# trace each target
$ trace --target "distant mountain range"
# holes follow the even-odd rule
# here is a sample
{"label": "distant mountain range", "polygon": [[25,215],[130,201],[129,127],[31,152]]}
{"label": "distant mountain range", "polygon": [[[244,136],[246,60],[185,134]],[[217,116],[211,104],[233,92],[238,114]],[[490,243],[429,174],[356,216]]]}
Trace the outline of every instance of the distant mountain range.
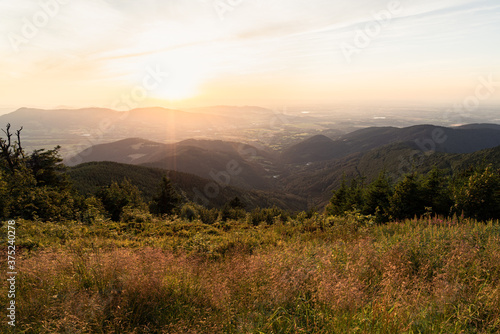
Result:
{"label": "distant mountain range", "polygon": [[102,144],[90,147],[76,156],[67,159],[67,165],[96,161],[109,161],[160,168],[188,173],[234,186],[249,189],[268,189],[273,188],[273,159],[270,153],[245,144],[215,140],[187,140],[174,144],[164,144],[136,138],[132,138],[106,144]]}
{"label": "distant mountain range", "polygon": [[[165,173],[176,177],[182,174],[190,177],[178,177],[178,183],[187,196],[195,196],[193,181],[205,196],[218,194],[209,200],[214,203],[238,194],[245,197],[250,206],[264,203],[264,198],[283,207],[303,208],[314,205],[321,206],[327,202],[333,189],[339,186],[343,175],[350,177],[365,176],[369,183],[383,168],[396,180],[404,174],[413,170],[425,171],[435,164],[451,173],[484,160],[494,163],[499,162],[500,124],[472,124],[455,127],[420,125],[405,127],[383,126],[366,126],[381,121],[364,119],[356,121],[340,120],[339,116],[281,113],[269,109],[252,106],[241,107],[216,106],[183,110],[156,108],[133,109],[127,112],[99,108],[46,110],[22,108],[0,117],[0,125],[10,123],[13,129],[22,128],[23,147],[29,151],[38,148],[51,148],[61,144],[65,163],[73,167],[70,171],[78,182],[77,171],[84,171],[82,175],[107,175],[98,184],[127,175],[146,184],[142,189],[147,193],[160,174]],[[155,177],[140,178],[137,173]],[[91,178],[87,178],[88,184],[93,184]]]}
{"label": "distant mountain range", "polygon": [[211,131],[218,128],[234,126],[234,121],[228,117],[212,114],[187,112],[162,108],[147,108],[135,109],[125,112],[99,108],[45,110],[41,109],[21,108],[11,113],[0,116],[0,124],[10,123],[15,129],[23,126],[28,137],[45,138],[54,137],[74,139],[76,138],[89,137],[98,142],[107,139],[124,138],[138,136],[165,140],[170,138],[175,139],[188,134],[194,135],[201,131]]}
{"label": "distant mountain range", "polygon": [[[42,109],[24,108],[0,116],[0,124],[6,125],[10,123],[13,129],[24,128],[23,133],[24,145],[28,150],[53,147],[57,145],[63,146],[61,152],[64,157],[71,156],[90,146],[120,140],[126,138],[142,138],[163,143],[170,143],[192,138],[199,139],[223,139],[241,142],[244,137],[246,142],[273,140],[273,133],[279,133],[281,129],[290,125],[311,122],[315,128],[322,129],[321,120],[307,115],[284,115],[269,109],[252,106],[216,106],[183,110],[168,109],[159,107],[134,109],[126,112],[102,108],[62,109],[46,110]],[[297,127],[290,127],[292,136],[278,137],[278,144],[282,145],[280,139],[290,137],[291,141],[296,141],[294,135],[301,132]]]}
{"label": "distant mountain range", "polygon": [[350,154],[362,152],[393,143],[404,142],[413,142],[420,150],[453,153],[470,153],[475,151],[500,145],[500,125],[490,124],[474,124],[453,128],[440,127],[431,125],[421,125],[403,128],[387,127],[372,127],[355,131],[339,137],[335,140],[322,135],[317,135],[286,149],[282,154],[283,160],[287,163],[302,163],[322,161],[341,158]]}
{"label": "distant mountain range", "polygon": [[415,170],[425,171],[436,165],[452,172],[483,161],[500,162],[500,126],[493,124],[474,124],[465,126],[450,128],[427,125],[414,126],[405,128],[383,127],[366,128],[333,138],[322,135],[317,135],[290,146],[281,152],[259,148],[246,144],[217,140],[187,140],[172,144],[164,144],[137,138],[133,138],[90,147],[68,161],[83,163],[94,161],[110,161],[176,171],[195,175],[217,184],[252,191],[279,192],[284,195],[302,199],[307,205],[323,206],[331,196],[331,191],[339,185],[343,175],[350,177],[365,176],[368,182],[377,176],[381,170],[386,170],[395,180],[408,172]]}

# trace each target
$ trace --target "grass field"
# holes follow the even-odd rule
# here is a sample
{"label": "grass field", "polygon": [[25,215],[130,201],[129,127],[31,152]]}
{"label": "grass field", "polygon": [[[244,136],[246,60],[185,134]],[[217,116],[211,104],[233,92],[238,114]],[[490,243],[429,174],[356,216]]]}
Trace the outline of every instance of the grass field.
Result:
{"label": "grass field", "polygon": [[[139,215],[125,222],[117,223],[104,221],[90,226],[75,222],[55,223],[17,221],[16,333],[500,333],[500,224],[496,222],[480,223],[464,219],[444,220],[432,217],[377,226],[364,217],[353,215],[341,218],[316,215],[308,219],[302,216],[284,223],[254,226],[245,222],[218,223],[210,225],[173,218],[160,220],[146,215]],[[0,294],[2,305],[7,305],[7,287],[5,283]],[[10,330],[4,315],[0,331],[7,334]],[[6,273],[6,261],[2,261],[1,268]]]}

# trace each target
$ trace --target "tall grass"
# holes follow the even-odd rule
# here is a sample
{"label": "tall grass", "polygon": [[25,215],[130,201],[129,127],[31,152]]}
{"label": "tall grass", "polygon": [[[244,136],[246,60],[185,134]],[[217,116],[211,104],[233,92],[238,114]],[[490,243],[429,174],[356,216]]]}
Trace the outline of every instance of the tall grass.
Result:
{"label": "tall grass", "polygon": [[[151,219],[132,226],[128,223],[105,223],[88,226],[73,222],[61,224],[20,221],[18,228],[19,244],[22,249],[22,258],[18,260],[18,333],[500,333],[500,226],[498,222],[480,223],[469,220],[445,220],[429,218],[376,226],[360,217],[333,218],[317,215],[309,219],[289,220],[282,224],[253,226],[242,222],[219,223],[211,225],[174,219],[165,221]],[[4,306],[7,299],[4,285],[0,294]],[[0,331],[7,333],[9,326],[3,320]]]}

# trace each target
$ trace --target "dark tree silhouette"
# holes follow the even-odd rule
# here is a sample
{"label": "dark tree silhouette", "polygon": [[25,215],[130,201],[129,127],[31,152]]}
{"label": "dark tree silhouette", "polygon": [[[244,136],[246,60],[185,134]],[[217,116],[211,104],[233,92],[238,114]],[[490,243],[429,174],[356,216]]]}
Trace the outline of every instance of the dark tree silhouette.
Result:
{"label": "dark tree silhouette", "polygon": [[7,165],[3,167],[6,169],[12,174],[15,172],[17,166],[19,165],[20,161],[24,159],[24,152],[22,148],[21,143],[20,135],[23,127],[16,131],[17,141],[12,142],[12,137],[13,135],[10,131],[11,126],[9,122],[6,127],[7,128],[2,130],[6,136],[6,139],[0,138],[0,146],[2,162]]}
{"label": "dark tree silhouette", "polygon": [[174,212],[174,210],[178,208],[181,203],[181,198],[177,192],[169,179],[165,176],[163,176],[161,183],[159,192],[153,199],[150,206],[150,212],[157,215],[170,214]]}

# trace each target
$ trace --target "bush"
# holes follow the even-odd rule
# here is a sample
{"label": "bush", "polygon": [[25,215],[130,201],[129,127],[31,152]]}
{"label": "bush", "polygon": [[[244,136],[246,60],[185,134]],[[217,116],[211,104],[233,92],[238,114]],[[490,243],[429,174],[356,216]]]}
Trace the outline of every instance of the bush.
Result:
{"label": "bush", "polygon": [[219,216],[219,212],[216,208],[208,209],[204,207],[200,207],[198,211],[199,217],[200,220],[205,224],[213,225],[214,224],[218,221]]}
{"label": "bush", "polygon": [[81,213],[81,220],[83,223],[90,224],[101,222],[104,220],[106,212],[102,203],[98,198],[92,196],[87,198],[83,202],[83,207]]}
{"label": "bush", "polygon": [[286,211],[278,208],[274,206],[275,207],[269,208],[256,208],[250,213],[248,218],[249,222],[253,225],[259,225],[262,221],[270,225],[277,222],[286,222],[289,217],[289,213]]}
{"label": "bush", "polygon": [[199,218],[199,215],[198,210],[193,204],[187,203],[182,206],[180,212],[180,217],[187,220],[192,221]]}
{"label": "bush", "polygon": [[14,201],[12,203],[11,210],[11,214],[16,217],[21,217],[25,219],[40,219],[44,221],[54,221],[75,218],[75,211],[74,200],[69,191],[63,191],[47,187],[36,187],[29,189],[25,189],[25,193]]}
{"label": "bush", "polygon": [[130,180],[126,179],[121,183],[113,182],[109,187],[101,189],[98,193],[97,196],[102,202],[106,211],[107,211],[113,221],[119,221],[125,207],[128,206],[132,208],[145,209],[145,205],[142,199],[141,194],[138,188],[131,184]]}
{"label": "bush", "polygon": [[130,206],[125,206],[123,210],[120,221],[125,225],[125,230],[143,230],[146,223],[153,221],[153,216],[149,213],[143,210],[138,209]]}
{"label": "bush", "polygon": [[477,169],[469,177],[465,177],[461,180],[457,181],[453,192],[453,196],[455,203],[454,210],[459,213],[463,212],[467,217],[471,217],[479,220],[500,219],[500,180],[499,171],[494,169],[490,166],[483,169]]}

